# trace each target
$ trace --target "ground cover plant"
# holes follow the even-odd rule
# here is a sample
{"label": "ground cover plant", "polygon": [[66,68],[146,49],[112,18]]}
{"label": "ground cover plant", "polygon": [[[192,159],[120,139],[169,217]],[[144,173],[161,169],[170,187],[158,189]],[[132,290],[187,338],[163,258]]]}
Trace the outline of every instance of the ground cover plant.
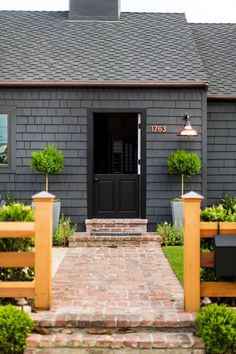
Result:
{"label": "ground cover plant", "polygon": [[177,227],[171,224],[169,224],[166,222],[165,222],[157,225],[157,233],[160,237],[161,235],[161,244],[164,246],[178,246],[183,245],[183,227]]}
{"label": "ground cover plant", "polygon": [[34,323],[27,313],[24,312],[11,305],[5,306],[0,306],[0,354],[13,354],[22,353],[26,347],[26,339],[27,337],[35,327]]}
{"label": "ground cover plant", "polygon": [[58,225],[55,233],[53,237],[53,245],[56,246],[68,246],[69,240],[68,242],[69,237],[73,235],[77,230],[77,225],[71,225],[71,221],[69,217],[65,217],[63,214],[60,219],[60,221]]}

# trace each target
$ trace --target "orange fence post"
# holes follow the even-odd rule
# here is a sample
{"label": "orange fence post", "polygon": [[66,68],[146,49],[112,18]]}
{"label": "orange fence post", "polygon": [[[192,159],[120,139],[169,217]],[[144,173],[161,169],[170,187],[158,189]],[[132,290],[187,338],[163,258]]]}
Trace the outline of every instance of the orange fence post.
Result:
{"label": "orange fence post", "polygon": [[37,194],[32,197],[35,204],[35,308],[39,310],[49,310],[51,306],[52,280],[52,205],[54,196],[46,192],[42,192]]}
{"label": "orange fence post", "polygon": [[201,202],[204,198],[200,195],[194,192],[190,192],[182,196],[184,203],[184,306],[186,311],[200,311],[200,206]]}

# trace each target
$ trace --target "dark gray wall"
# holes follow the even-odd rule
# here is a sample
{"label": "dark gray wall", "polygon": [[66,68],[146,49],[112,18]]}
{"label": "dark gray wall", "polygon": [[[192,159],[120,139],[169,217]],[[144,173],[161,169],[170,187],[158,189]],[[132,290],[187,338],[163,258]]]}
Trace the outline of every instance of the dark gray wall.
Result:
{"label": "dark gray wall", "polygon": [[[164,91],[153,91],[153,97],[154,101],[148,101],[155,107],[147,109],[147,205],[147,217],[153,229],[156,222],[163,221],[171,221],[170,200],[181,196],[181,191],[180,176],[168,175],[167,172],[166,161],[169,154],[177,149],[184,149],[197,152],[203,158],[203,164],[202,175],[196,176],[185,181],[185,193],[192,190],[206,195],[206,154],[202,155],[202,151],[206,151],[204,144],[205,140],[206,130],[202,129],[202,122],[204,121],[203,127],[205,127],[206,121],[206,94],[196,90],[183,90],[175,91],[168,90]],[[186,112],[190,114],[192,126],[198,131],[199,136],[190,138],[176,136],[176,132],[183,127],[182,115]],[[154,134],[150,132],[150,125],[155,123],[166,124],[168,132],[164,134]],[[148,98],[151,99],[151,91]]]}
{"label": "dark gray wall", "polygon": [[[147,214],[152,230],[159,221],[170,220],[170,199],[180,195],[180,179],[176,176],[167,175],[166,159],[170,152],[182,148],[196,151],[201,155],[206,132],[203,128],[203,140],[201,135],[202,119],[206,121],[206,94],[200,90],[188,89],[177,90],[171,89],[34,89],[12,89],[0,89],[0,108],[5,107],[15,112],[16,125],[15,160],[16,167],[9,172],[2,169],[0,175],[1,191],[13,191],[17,199],[29,200],[34,193],[44,189],[44,177],[34,172],[29,168],[32,151],[38,151],[49,143],[53,143],[56,147],[62,150],[65,156],[65,168],[61,174],[50,177],[49,190],[62,200],[64,214],[72,217],[73,221],[83,224],[87,216],[87,121],[88,109],[98,108],[111,109],[125,109],[132,108],[146,110],[147,136],[146,144],[147,150],[146,167],[147,171],[146,206]],[[190,139],[186,137],[177,137],[176,133],[183,125],[182,117],[186,111],[190,114],[192,126],[199,131],[199,136]],[[203,167],[203,178],[196,176],[186,181],[186,191],[193,190],[205,194],[206,171]],[[151,124],[167,125],[167,132],[162,134],[151,133]]]}
{"label": "dark gray wall", "polygon": [[208,104],[208,168],[208,205],[218,202],[220,197],[224,192],[228,192],[229,194],[236,195],[236,102],[209,101]]}

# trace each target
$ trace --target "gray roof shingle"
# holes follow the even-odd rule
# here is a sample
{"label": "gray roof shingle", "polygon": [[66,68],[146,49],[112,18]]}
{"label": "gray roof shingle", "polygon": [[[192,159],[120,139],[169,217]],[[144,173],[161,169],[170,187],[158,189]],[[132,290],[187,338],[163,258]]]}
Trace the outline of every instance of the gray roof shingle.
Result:
{"label": "gray roof shingle", "polygon": [[68,21],[68,12],[35,12],[13,11],[0,11],[0,80],[90,80],[103,81],[110,80],[129,81],[133,80],[146,81],[178,82],[185,81],[207,81],[203,65],[196,46],[191,29],[185,18],[184,14],[156,13],[122,13],[120,21],[89,22],[73,21]]}
{"label": "gray roof shingle", "polygon": [[236,23],[232,24],[225,24],[221,23],[219,24],[191,24],[192,29],[198,49],[200,55],[208,78],[209,88],[209,94],[236,95]]}

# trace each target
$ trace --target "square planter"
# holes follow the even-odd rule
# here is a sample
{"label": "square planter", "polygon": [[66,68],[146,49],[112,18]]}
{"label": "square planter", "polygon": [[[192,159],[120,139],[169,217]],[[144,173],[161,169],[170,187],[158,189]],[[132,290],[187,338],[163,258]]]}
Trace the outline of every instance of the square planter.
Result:
{"label": "square planter", "polygon": [[184,222],[184,218],[183,203],[182,201],[171,201],[172,220],[174,226],[178,227],[182,227]]}
{"label": "square planter", "polygon": [[[53,202],[53,228],[52,232],[53,230],[53,236],[55,232],[58,224],[59,224],[60,216],[61,202]],[[36,207],[35,206],[35,204],[33,201],[32,203],[32,208]]]}

